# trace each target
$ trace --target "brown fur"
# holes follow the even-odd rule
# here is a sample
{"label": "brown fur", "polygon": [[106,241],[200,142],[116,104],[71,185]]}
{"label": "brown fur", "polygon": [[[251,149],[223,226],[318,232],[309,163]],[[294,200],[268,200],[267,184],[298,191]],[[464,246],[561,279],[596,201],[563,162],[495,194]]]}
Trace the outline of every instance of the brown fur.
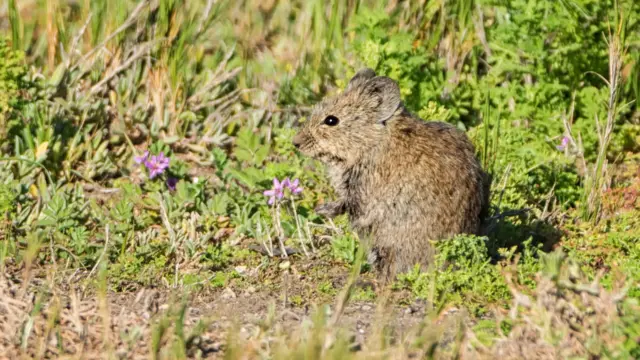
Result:
{"label": "brown fur", "polygon": [[[346,212],[354,228],[362,238],[370,238],[370,259],[383,278],[388,280],[419,263],[425,268],[431,260],[434,251],[429,240],[440,240],[462,233],[476,234],[480,231],[481,213],[486,207],[486,191],[483,186],[484,175],[474,153],[474,148],[465,133],[444,122],[425,122],[410,113],[402,106],[398,84],[389,78],[376,76],[372,70],[364,69],[357,73],[342,94],[325,100],[316,107],[308,120],[293,141],[302,153],[321,160],[327,165],[330,180],[339,197],[337,201],[320,206],[316,211],[330,217]],[[331,115],[340,120],[336,126],[325,125],[325,119]]]}

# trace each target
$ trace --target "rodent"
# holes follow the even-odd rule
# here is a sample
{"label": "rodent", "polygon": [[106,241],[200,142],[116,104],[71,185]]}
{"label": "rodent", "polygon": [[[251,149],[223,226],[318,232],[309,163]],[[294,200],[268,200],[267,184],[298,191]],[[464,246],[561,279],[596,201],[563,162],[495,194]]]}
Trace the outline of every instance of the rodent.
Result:
{"label": "rodent", "polygon": [[427,122],[410,113],[403,105],[398,84],[390,78],[376,75],[372,69],[366,68],[357,72],[342,93],[325,99],[316,105],[293,139],[293,144],[303,154],[320,160],[326,165],[330,181],[339,198],[335,201],[321,205],[315,211],[324,216],[333,217],[346,212],[353,227],[361,239],[368,238],[369,260],[382,278],[388,280],[418,264],[425,270],[435,254],[431,241],[449,238],[457,234],[478,234],[488,205],[487,175],[482,169],[475,155],[474,146],[464,132],[447,123],[434,121]]}

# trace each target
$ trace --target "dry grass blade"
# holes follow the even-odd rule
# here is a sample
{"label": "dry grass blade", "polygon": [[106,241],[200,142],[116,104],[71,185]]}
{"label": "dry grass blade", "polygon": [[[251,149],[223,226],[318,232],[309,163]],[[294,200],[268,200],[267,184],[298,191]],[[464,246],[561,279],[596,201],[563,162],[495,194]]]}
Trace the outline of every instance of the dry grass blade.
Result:
{"label": "dry grass blade", "polygon": [[79,60],[77,64],[82,65],[86,64],[87,61],[99,51],[103,49],[107,43],[134,24],[135,24],[138,18],[144,9],[151,4],[152,0],[142,0],[137,6],[131,13],[125,22],[119,27],[104,39],[100,44],[89,51]]}
{"label": "dry grass blade", "polygon": [[123,63],[116,68],[110,71],[97,83],[91,87],[90,93],[94,95],[104,90],[104,86],[115,77],[119,74],[130,68],[134,63],[148,53],[149,49],[156,43],[161,40],[154,40],[154,41],[138,45],[133,51],[131,55],[129,55]]}

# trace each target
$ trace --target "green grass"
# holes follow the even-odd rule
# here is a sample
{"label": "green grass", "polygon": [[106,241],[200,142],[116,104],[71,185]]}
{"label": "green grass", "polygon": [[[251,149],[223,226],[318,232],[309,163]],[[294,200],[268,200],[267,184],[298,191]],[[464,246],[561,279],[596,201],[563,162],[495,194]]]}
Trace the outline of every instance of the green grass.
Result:
{"label": "green grass", "polygon": [[[11,344],[12,354],[38,357],[59,354],[141,354],[155,358],[191,358],[201,356],[284,358],[453,358],[470,354],[490,358],[497,352],[530,351],[538,338],[543,350],[564,357],[639,358],[637,306],[640,278],[640,133],[638,96],[640,92],[640,5],[634,1],[413,1],[390,5],[381,1],[159,1],[11,0],[0,11],[0,296],[0,310],[0,344]],[[486,237],[460,236],[439,245],[434,269],[428,272],[412,271],[399,277],[391,289],[351,284],[351,271],[366,283],[374,276],[362,261],[358,240],[344,217],[328,223],[312,210],[333,195],[320,164],[297,154],[291,142],[296,127],[320,98],[337,92],[362,65],[398,80],[407,107],[425,119],[451,122],[469,133],[484,167],[492,174],[492,232]],[[358,318],[348,307],[353,303],[387,303],[389,309],[424,301],[426,316],[404,333],[392,319],[377,321],[355,352],[347,323]],[[229,326],[214,339],[220,319],[215,307],[193,316],[188,310],[224,295],[244,312],[261,314],[260,324]],[[304,191],[270,207],[262,192],[283,178],[298,179]],[[133,160],[147,151],[169,157],[169,167],[156,178]],[[118,295],[130,302],[156,288],[162,297],[134,308],[125,321],[118,317]],[[564,136],[572,139],[565,150],[557,150]],[[87,335],[73,329],[87,323]],[[293,311],[297,321],[282,322]],[[455,316],[443,315],[455,307]]]}

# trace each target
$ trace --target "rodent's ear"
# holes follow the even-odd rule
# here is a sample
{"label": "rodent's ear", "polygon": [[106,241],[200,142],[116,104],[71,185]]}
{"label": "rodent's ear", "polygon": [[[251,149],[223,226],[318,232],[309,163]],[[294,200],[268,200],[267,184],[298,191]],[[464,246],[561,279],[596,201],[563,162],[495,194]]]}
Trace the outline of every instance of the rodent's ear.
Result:
{"label": "rodent's ear", "polygon": [[364,84],[362,95],[364,96],[364,101],[369,102],[371,106],[376,112],[378,122],[383,123],[390,118],[401,105],[401,96],[398,84],[393,80],[387,77],[381,76],[376,76]]}
{"label": "rodent's ear", "polygon": [[375,71],[369,68],[363,68],[356,73],[349,82],[346,88],[346,92],[347,91],[357,88],[376,76]]}

